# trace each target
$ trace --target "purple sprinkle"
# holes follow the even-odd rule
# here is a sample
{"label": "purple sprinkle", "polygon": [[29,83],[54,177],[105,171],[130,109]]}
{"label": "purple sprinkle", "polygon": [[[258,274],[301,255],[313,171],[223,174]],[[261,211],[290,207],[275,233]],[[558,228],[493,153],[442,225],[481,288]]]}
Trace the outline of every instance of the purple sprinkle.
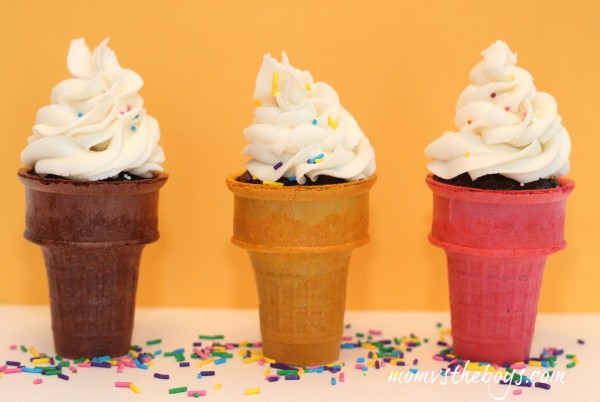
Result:
{"label": "purple sprinkle", "polygon": [[194,342],[193,345],[195,347],[200,347],[202,346],[202,342]]}
{"label": "purple sprinkle", "polygon": [[281,161],[279,162],[273,166],[274,171],[275,170],[278,170],[283,164]]}
{"label": "purple sprinkle", "polygon": [[299,380],[300,378],[300,376],[296,375],[287,375],[286,377],[285,375],[285,380]]}
{"label": "purple sprinkle", "polygon": [[21,366],[21,363],[16,361],[11,361],[7,360],[6,363],[6,365],[13,366],[17,366],[17,367]]}
{"label": "purple sprinkle", "polygon": [[213,376],[215,375],[215,371],[202,371],[199,373],[203,376]]}
{"label": "purple sprinkle", "polygon": [[170,378],[169,374],[165,374],[155,373],[154,376],[155,378],[162,379],[166,380]]}
{"label": "purple sprinkle", "polygon": [[336,373],[342,370],[340,369],[342,368],[336,367],[329,367],[328,370],[329,371],[332,373]]}
{"label": "purple sprinkle", "polygon": [[578,344],[583,345],[585,344],[585,340],[581,339],[578,339],[577,342]]}
{"label": "purple sprinkle", "polygon": [[111,368],[112,367],[110,363],[106,362],[91,362],[91,367],[107,368]]}
{"label": "purple sprinkle", "polygon": [[380,369],[380,364],[379,360],[376,360],[375,363],[375,367],[376,369]]}
{"label": "purple sprinkle", "polygon": [[418,359],[414,359],[413,361],[413,365],[417,365],[418,363]]}
{"label": "purple sprinkle", "polygon": [[383,340],[377,342],[385,345],[391,344],[391,340],[387,339],[388,340]]}
{"label": "purple sprinkle", "polygon": [[346,324],[345,327],[345,329],[350,329],[351,328],[351,324]]}
{"label": "purple sprinkle", "polygon": [[275,382],[279,380],[279,377],[277,376],[269,376],[268,378],[267,376],[267,381],[270,382]]}
{"label": "purple sprinkle", "polygon": [[373,352],[369,352],[368,354],[368,358],[371,359],[375,356],[374,355]]}
{"label": "purple sprinkle", "polygon": [[60,373],[56,376],[61,379],[67,381],[69,380],[69,376],[61,373]]}
{"label": "purple sprinkle", "polygon": [[437,344],[439,346],[448,346],[448,343],[443,341],[438,341]]}
{"label": "purple sprinkle", "polygon": [[271,363],[269,367],[283,370],[293,370],[297,371],[298,369],[292,366],[287,365],[282,363]]}
{"label": "purple sprinkle", "polygon": [[189,367],[190,365],[190,363],[188,362],[180,362],[179,365],[179,367]]}
{"label": "purple sprinkle", "polygon": [[383,357],[383,359],[382,359],[385,363],[389,363],[392,359],[392,357]]}
{"label": "purple sprinkle", "polygon": [[396,366],[405,366],[405,362],[401,361],[397,362],[396,361]]}
{"label": "purple sprinkle", "polygon": [[535,387],[540,388],[542,388],[548,390],[551,388],[551,385],[546,383],[540,382],[535,382]]}

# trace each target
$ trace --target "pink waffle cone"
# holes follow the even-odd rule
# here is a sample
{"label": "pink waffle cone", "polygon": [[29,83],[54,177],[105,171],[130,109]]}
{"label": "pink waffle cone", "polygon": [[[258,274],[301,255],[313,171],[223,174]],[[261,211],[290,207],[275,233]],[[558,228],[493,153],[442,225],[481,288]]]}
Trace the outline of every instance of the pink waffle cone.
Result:
{"label": "pink waffle cone", "polygon": [[334,185],[278,187],[237,182],[238,175],[230,175],[225,182],[234,195],[234,228],[233,243],[247,250],[251,260],[258,290],[261,333],[264,355],[284,363],[298,365],[330,364],[339,357],[345,307],[346,281],[351,250],[368,242],[368,193],[376,179],[372,177],[361,181]]}
{"label": "pink waffle cone", "polygon": [[566,247],[564,228],[566,199],[574,187],[574,182],[567,179],[559,179],[560,186],[552,189],[512,191],[508,190],[483,190],[449,185],[434,181],[430,174],[426,180],[434,195],[432,230],[428,238],[433,244],[444,249],[447,256],[454,352],[458,357],[475,361],[488,361],[499,363],[520,361],[528,358],[535,325],[537,306],[546,256]]}

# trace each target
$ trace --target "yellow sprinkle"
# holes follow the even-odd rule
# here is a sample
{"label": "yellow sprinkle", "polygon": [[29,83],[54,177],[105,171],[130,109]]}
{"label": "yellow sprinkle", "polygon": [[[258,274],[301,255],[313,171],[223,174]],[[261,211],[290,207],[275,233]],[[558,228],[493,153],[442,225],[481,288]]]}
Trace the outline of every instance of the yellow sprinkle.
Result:
{"label": "yellow sprinkle", "polygon": [[284,184],[279,182],[266,180],[262,182],[264,185],[273,186],[284,186]]}
{"label": "yellow sprinkle", "polygon": [[196,368],[199,368],[203,367],[204,363],[201,361],[199,361],[196,366]]}
{"label": "yellow sprinkle", "polygon": [[486,370],[486,366],[481,366],[477,363],[473,362],[471,362],[465,367],[467,370],[474,371],[484,371]]}
{"label": "yellow sprinkle", "polygon": [[320,159],[315,159],[314,162],[315,164],[323,162],[323,158],[318,158]]}
{"label": "yellow sprinkle", "polygon": [[266,368],[268,369],[265,369],[264,374],[263,372],[264,376],[268,376],[269,375],[271,371],[270,368]]}
{"label": "yellow sprinkle", "polygon": [[253,388],[245,390],[245,395],[251,395],[258,394],[260,393],[260,389],[258,388]]}
{"label": "yellow sprinkle", "polygon": [[309,83],[307,83],[306,82],[305,87],[307,91],[311,91],[311,87]]}
{"label": "yellow sprinkle", "polygon": [[30,353],[35,357],[39,357],[40,355],[40,354],[34,347],[30,347],[29,350]]}
{"label": "yellow sprinkle", "polygon": [[368,343],[363,343],[362,347],[365,348],[373,350],[377,350],[377,347],[375,345]]}
{"label": "yellow sprinkle", "polygon": [[411,338],[402,338],[402,341],[405,342],[411,343],[416,342],[421,342],[421,339],[419,338],[413,337]]}
{"label": "yellow sprinkle", "polygon": [[451,329],[442,329],[439,331],[440,335],[451,335]]}
{"label": "yellow sprinkle", "polygon": [[372,361],[367,362],[367,366],[370,367],[374,367],[375,365],[375,361],[371,360]]}
{"label": "yellow sprinkle", "polygon": [[262,106],[262,102],[259,100],[255,100],[255,104],[258,106]]}
{"label": "yellow sprinkle", "polygon": [[469,157],[470,155],[469,151],[468,153],[467,151],[465,154],[466,157]]}
{"label": "yellow sprinkle", "polygon": [[336,362],[331,363],[326,365],[326,367],[342,366],[342,364],[341,363],[336,361]]}
{"label": "yellow sprinkle", "polygon": [[213,350],[221,352],[225,352],[226,350],[226,348],[221,346],[215,346],[214,345]]}
{"label": "yellow sprinkle", "polygon": [[542,365],[540,361],[536,361],[532,360],[530,361],[529,361],[528,365],[537,367],[541,367],[541,365]]}
{"label": "yellow sprinkle", "polygon": [[396,363],[404,361],[401,359],[392,359],[390,362],[391,365],[396,365]]}
{"label": "yellow sprinkle", "polygon": [[253,363],[258,361],[263,357],[260,355],[255,355],[245,358],[242,360],[244,364]]}
{"label": "yellow sprinkle", "polygon": [[248,344],[248,342],[244,341],[239,343],[239,347],[246,347]]}
{"label": "yellow sprinkle", "polygon": [[574,362],[572,363],[579,364],[579,361],[577,357],[573,357],[572,361]]}
{"label": "yellow sprinkle", "polygon": [[45,364],[50,362],[50,359],[48,358],[39,358],[32,360],[33,365],[34,364]]}
{"label": "yellow sprinkle", "polygon": [[154,364],[154,362],[152,361],[150,361],[146,363],[148,366],[152,367]]}
{"label": "yellow sprinkle", "polygon": [[215,390],[220,390],[222,387],[221,383],[217,383],[214,387]]}
{"label": "yellow sprinkle", "polygon": [[276,71],[273,76],[272,83],[272,96],[275,97],[277,92],[278,86],[278,72]]}
{"label": "yellow sprinkle", "polygon": [[131,356],[134,358],[136,358],[140,355],[134,350],[130,350],[131,354]]}
{"label": "yellow sprinkle", "polygon": [[328,125],[334,129],[338,128],[337,127],[337,124],[333,121],[334,120],[330,118],[332,117],[328,117]]}
{"label": "yellow sprinkle", "polygon": [[138,386],[132,383],[129,386],[129,387],[134,393],[139,394],[141,393],[141,391]]}
{"label": "yellow sprinkle", "polygon": [[211,357],[212,358],[209,358],[205,360],[204,359],[204,363],[205,365],[211,363],[215,361],[215,359]]}
{"label": "yellow sprinkle", "polygon": [[515,80],[515,76],[513,76],[515,75],[511,76],[511,80]]}
{"label": "yellow sprinkle", "polygon": [[253,180],[257,180],[257,177],[253,175],[252,178]]}
{"label": "yellow sprinkle", "polygon": [[446,354],[446,356],[448,356],[450,358],[454,359],[456,356],[453,354]]}
{"label": "yellow sprinkle", "polygon": [[275,359],[267,358],[268,357],[263,357],[265,361],[265,363],[272,364],[270,363],[274,363],[276,362]]}
{"label": "yellow sprinkle", "polygon": [[299,376],[305,373],[305,372],[301,367],[297,372],[297,373]]}

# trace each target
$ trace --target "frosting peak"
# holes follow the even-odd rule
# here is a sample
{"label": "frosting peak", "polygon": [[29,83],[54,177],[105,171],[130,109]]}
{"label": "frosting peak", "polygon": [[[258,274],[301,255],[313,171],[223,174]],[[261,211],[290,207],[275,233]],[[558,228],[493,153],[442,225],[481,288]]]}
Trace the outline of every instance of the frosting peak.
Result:
{"label": "frosting peak", "polygon": [[455,122],[459,132],[446,132],[425,149],[425,155],[433,160],[427,165],[430,171],[441,178],[450,179],[467,172],[473,180],[488,174],[500,174],[523,184],[552,176],[561,176],[568,173],[571,144],[569,135],[561,123],[561,118],[557,113],[557,103],[551,95],[536,90],[530,73],[516,65],[517,57],[504,42],[498,41],[482,52],[484,59],[473,68],[470,74],[471,83],[460,95],[457,103]]}
{"label": "frosting peak", "polygon": [[38,174],[53,174],[69,179],[100,180],[126,172],[143,177],[151,177],[153,172],[162,171],[161,163],[165,160],[162,147],[158,144],[160,133],[157,121],[148,115],[143,107],[143,100],[138,93],[144,82],[136,72],[121,67],[114,52],[107,46],[107,38],[91,53],[83,38],[72,41],[67,58],[67,66],[73,77],[57,84],[52,91],[51,104],[38,110],[28,145],[21,154],[21,160],[25,165],[33,167]]}
{"label": "frosting peak", "polygon": [[305,184],[306,177],[315,182],[320,174],[354,181],[370,177],[375,171],[374,151],[369,142],[353,117],[341,106],[338,95],[332,87],[325,83],[319,82],[315,83],[310,73],[292,67],[284,52],[281,63],[269,55],[265,55],[257,77],[254,96],[257,104],[254,115],[254,123],[243,131],[250,143],[242,152],[252,159],[247,163],[247,170],[262,181],[275,181],[283,177],[295,177],[299,184]]}

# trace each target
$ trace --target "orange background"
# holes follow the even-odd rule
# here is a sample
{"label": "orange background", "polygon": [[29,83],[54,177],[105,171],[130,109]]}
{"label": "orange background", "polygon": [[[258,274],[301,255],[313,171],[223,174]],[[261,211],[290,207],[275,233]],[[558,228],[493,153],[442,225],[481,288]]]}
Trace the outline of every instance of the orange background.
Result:
{"label": "orange background", "polygon": [[481,58],[479,53],[497,39],[504,39],[519,56],[519,65],[531,72],[538,90],[553,94],[573,143],[571,176],[578,185],[568,202],[566,236],[569,248],[548,258],[540,302],[541,311],[600,311],[600,258],[597,251],[600,191],[597,168],[600,154],[600,52],[600,3],[596,1],[379,1],[175,1],[163,2],[107,0],[98,3],[58,0],[5,2],[0,7],[0,165],[2,192],[0,214],[0,303],[46,304],[48,299],[44,267],[40,249],[24,240],[24,190],[16,176],[20,153],[31,130],[37,109],[49,102],[51,87],[67,77],[66,58],[70,39],[84,36],[92,48],[108,35],[123,67],[135,70],[146,80],[141,93],[149,114],[159,119],[170,179],[161,192],[160,220],[161,240],[144,250],[138,296],[138,306],[257,307],[257,296],[247,253],[231,245],[233,198],[224,185],[225,175],[244,169],[242,129],[252,123],[254,82],[264,52],[279,57],[284,49],[295,66],[311,71],[316,80],[330,83],[339,93],[343,105],[354,115],[375,148],[379,179],[371,193],[371,243],[353,253],[348,284],[347,306],[353,309],[447,310],[448,298],[444,253],[426,242],[431,216],[431,194],[424,182],[426,171],[423,148],[445,130],[453,128],[455,101],[468,82],[469,71]]}

